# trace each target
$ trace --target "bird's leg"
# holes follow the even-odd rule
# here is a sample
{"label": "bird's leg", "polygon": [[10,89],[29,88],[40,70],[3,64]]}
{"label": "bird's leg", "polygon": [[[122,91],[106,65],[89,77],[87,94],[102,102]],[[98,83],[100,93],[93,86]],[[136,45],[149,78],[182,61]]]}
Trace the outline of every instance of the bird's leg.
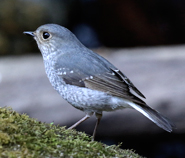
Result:
{"label": "bird's leg", "polygon": [[94,114],[92,113],[88,113],[84,116],[86,117],[84,117],[70,127],[67,129],[72,129],[79,125],[79,124],[83,122],[89,118]]}
{"label": "bird's leg", "polygon": [[95,113],[96,115],[97,120],[96,123],[93,134],[92,139],[92,141],[94,141],[97,129],[98,126],[102,117],[102,113]]}

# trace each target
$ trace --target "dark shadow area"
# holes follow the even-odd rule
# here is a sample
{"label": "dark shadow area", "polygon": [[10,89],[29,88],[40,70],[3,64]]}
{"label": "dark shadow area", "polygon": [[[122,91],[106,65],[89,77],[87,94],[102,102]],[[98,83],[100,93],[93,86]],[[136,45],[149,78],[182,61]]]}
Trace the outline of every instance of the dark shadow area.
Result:
{"label": "dark shadow area", "polygon": [[183,134],[172,134],[174,133],[169,134],[165,132],[163,133],[154,135],[148,134],[138,135],[132,136],[134,135],[124,135],[118,136],[114,138],[109,137],[109,138],[101,136],[102,137],[97,137],[97,140],[110,145],[115,144],[122,142],[121,148],[126,149],[132,149],[136,151],[139,154],[146,157],[153,158],[184,158],[185,156],[185,135]]}

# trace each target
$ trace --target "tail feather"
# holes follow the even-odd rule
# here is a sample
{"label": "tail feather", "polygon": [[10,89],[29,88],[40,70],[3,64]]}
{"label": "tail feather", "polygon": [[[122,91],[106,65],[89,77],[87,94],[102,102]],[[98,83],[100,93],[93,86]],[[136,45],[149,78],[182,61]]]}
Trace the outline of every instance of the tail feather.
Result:
{"label": "tail feather", "polygon": [[140,112],[145,116],[152,121],[158,126],[163,129],[169,132],[173,131],[171,130],[176,126],[173,123],[164,116],[162,115],[158,112],[146,105],[142,106],[144,105],[141,106],[134,103],[130,103],[131,106],[135,109]]}

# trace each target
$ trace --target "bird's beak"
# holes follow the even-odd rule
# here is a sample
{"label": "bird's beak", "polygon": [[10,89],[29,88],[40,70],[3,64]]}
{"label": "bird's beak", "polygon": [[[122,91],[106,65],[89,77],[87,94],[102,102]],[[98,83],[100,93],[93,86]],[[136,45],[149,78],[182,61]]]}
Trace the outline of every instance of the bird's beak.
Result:
{"label": "bird's beak", "polygon": [[30,36],[35,37],[35,36],[34,32],[28,31],[24,31],[23,33]]}

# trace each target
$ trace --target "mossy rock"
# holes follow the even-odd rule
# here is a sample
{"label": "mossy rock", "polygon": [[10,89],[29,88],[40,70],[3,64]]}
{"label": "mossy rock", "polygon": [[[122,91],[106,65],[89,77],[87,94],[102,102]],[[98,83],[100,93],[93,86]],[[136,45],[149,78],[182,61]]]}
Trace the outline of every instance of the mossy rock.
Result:
{"label": "mossy rock", "polygon": [[35,157],[33,158],[54,157],[80,157],[78,158],[84,157],[88,158],[89,157],[113,157],[136,158],[140,158],[142,157],[130,150],[123,150],[118,147],[120,146],[111,145],[113,146],[108,146],[99,142],[94,141],[92,142],[90,137],[84,133],[66,129],[63,127],[56,126],[51,123],[49,124],[40,122],[35,119],[31,118],[25,114],[20,114],[14,111],[10,108],[5,107],[0,109],[0,157],[5,158],[30,158]]}

